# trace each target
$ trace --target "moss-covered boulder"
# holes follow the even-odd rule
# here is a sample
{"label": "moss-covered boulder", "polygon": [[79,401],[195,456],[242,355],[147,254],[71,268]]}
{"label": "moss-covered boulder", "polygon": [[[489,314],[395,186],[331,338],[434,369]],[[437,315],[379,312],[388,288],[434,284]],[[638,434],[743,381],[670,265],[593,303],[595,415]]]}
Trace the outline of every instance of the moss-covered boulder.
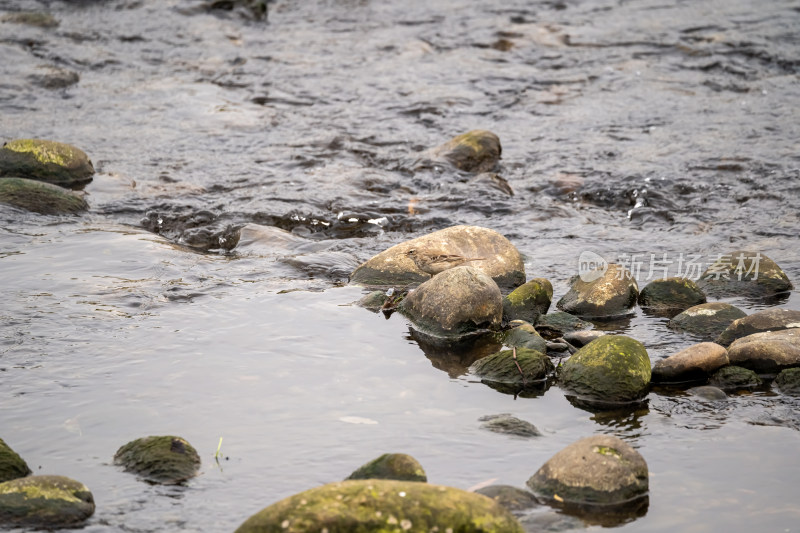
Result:
{"label": "moss-covered boulder", "polygon": [[593,327],[591,323],[584,321],[569,313],[558,311],[542,315],[535,321],[535,327],[542,337],[549,340],[561,337],[568,333],[576,331],[585,330]]}
{"label": "moss-covered boulder", "polygon": [[541,432],[531,423],[513,416],[507,413],[483,416],[478,420],[482,422],[481,428],[492,432],[526,438],[541,436]]}
{"label": "moss-covered boulder", "polygon": [[543,278],[536,278],[518,287],[503,299],[503,306],[504,318],[509,321],[516,320],[523,320],[532,323],[541,315],[546,314],[550,307],[553,295],[553,289],[551,283],[547,280]]}
{"label": "moss-covered boulder", "polygon": [[419,462],[410,455],[392,453],[390,454],[384,454],[377,458],[363,465],[352,473],[347,479],[349,480],[372,479],[381,479],[405,481],[427,482],[427,477],[425,471]]}
{"label": "moss-covered boulder", "polygon": [[33,212],[52,215],[67,214],[76,214],[87,210],[88,206],[84,198],[79,194],[64,188],[44,182],[20,178],[9,177],[0,179],[0,202]]}
{"label": "moss-covered boulder", "polygon": [[461,266],[443,272],[422,284],[408,295],[398,306],[398,310],[411,320],[415,328],[427,334],[447,338],[458,338],[483,330],[496,330],[500,327],[502,319],[502,296],[497,284],[487,275],[473,267]]}
{"label": "moss-covered boulder", "polygon": [[81,150],[73,146],[58,142],[34,139],[21,139],[6,142],[0,150],[0,177],[19,177],[42,181],[72,189],[79,188],[92,181],[94,170],[93,166],[87,155]]}
{"label": "moss-covered boulder", "polygon": [[557,302],[557,309],[585,318],[607,319],[629,315],[636,303],[638,295],[638,285],[629,271],[619,264],[609,264],[605,272],[596,276],[591,276],[590,281],[585,281],[576,275],[572,280],[570,290]]}
{"label": "moss-covered boulder", "polygon": [[639,294],[638,303],[643,308],[661,311],[681,311],[693,306],[706,303],[706,296],[694,282],[688,278],[672,277],[670,278],[654,280],[646,285]]}
{"label": "moss-covered boulder", "polygon": [[763,383],[756,373],[751,370],[737,366],[731,365],[720,369],[713,374],[709,381],[709,385],[717,387],[723,390],[728,390],[748,388],[749,389],[760,386]]}
{"label": "moss-covered boulder", "polygon": [[706,341],[713,341],[735,320],[746,316],[745,312],[730,304],[719,302],[712,302],[691,307],[671,319],[666,326],[672,329],[687,332]]}
{"label": "moss-covered boulder", "polygon": [[[420,268],[417,263],[428,259],[454,257],[463,259],[462,264],[478,269],[488,275],[501,287],[515,287],[525,282],[524,264],[521,254],[506,238],[493,230],[475,226],[454,226],[425,235],[396,245],[376,255],[355,269],[349,278],[352,283],[371,286],[400,286],[423,282],[431,278],[433,274]],[[459,266],[458,261],[453,261],[453,266]]]}
{"label": "moss-covered boulder", "polygon": [[23,459],[15,452],[0,438],[0,482],[3,482],[23,477],[31,474],[31,470]]}
{"label": "moss-covered boulder", "polygon": [[715,343],[705,342],[690,346],[664,359],[657,361],[652,370],[652,382],[668,383],[683,382],[707,379],[712,373],[720,368],[729,364],[727,349]]}
{"label": "moss-covered boulder", "polygon": [[235,533],[317,533],[324,531],[331,533],[358,533],[420,531],[450,531],[464,533],[522,533],[522,529],[516,520],[506,509],[487,497],[453,488],[422,483],[387,480],[353,480],[330,484],[302,492],[266,507],[248,519],[237,529]]}
{"label": "moss-covered boulder", "polygon": [[800,310],[794,310],[779,308],[773,308],[756,312],[748,316],[734,320],[718,337],[717,343],[726,346],[738,339],[752,334],[770,331],[776,331],[794,328],[800,328]]}
{"label": "moss-covered boulder", "polygon": [[789,368],[781,371],[775,379],[773,383],[782,393],[800,397],[800,368]]}
{"label": "moss-covered boulder", "polygon": [[559,452],[549,460],[528,480],[527,484],[537,497],[552,503],[582,506],[614,506],[645,498],[649,489],[648,467],[643,457],[629,445],[617,437],[601,435],[580,439]]}
{"label": "moss-covered boulder", "polygon": [[200,457],[194,448],[185,440],[179,437],[171,436],[149,436],[132,441],[124,445],[115,453],[114,460],[115,464],[123,466],[125,470],[136,474],[149,482],[163,484],[179,484],[195,476],[200,466]]}
{"label": "moss-covered boulder", "polygon": [[511,512],[521,511],[541,506],[532,492],[508,485],[491,485],[474,491],[477,493],[490,498]]}
{"label": "moss-covered boulder", "polygon": [[520,347],[516,352],[516,360],[513,350],[504,350],[478,360],[470,368],[470,372],[479,377],[484,381],[508,384],[523,385],[543,381],[555,369],[551,360],[541,352]]}
{"label": "moss-covered boulder", "polygon": [[60,476],[30,476],[0,483],[0,524],[8,526],[48,528],[46,529],[75,526],[81,524],[94,513],[95,507],[93,495],[85,485],[69,478]]}
{"label": "moss-covered boulder", "polygon": [[545,353],[547,349],[547,343],[530,323],[522,323],[510,329],[503,332],[501,338],[503,344],[510,347],[525,348]]}
{"label": "moss-covered boulder", "polygon": [[487,172],[493,170],[499,161],[502,151],[501,145],[498,136],[491,132],[484,130],[474,130],[458,136],[428,152],[427,157],[432,160],[450,164],[462,171],[471,172]]}
{"label": "moss-covered boulder", "polygon": [[756,372],[766,374],[775,374],[786,368],[800,367],[800,328],[794,328],[779,331],[758,333],[743,337],[733,342],[728,349],[729,360],[732,364],[748,368]]}
{"label": "moss-covered boulder", "polygon": [[780,267],[771,259],[762,253],[739,250],[723,255],[707,268],[698,281],[698,286],[708,294],[718,297],[732,297],[736,296],[757,297],[769,296],[790,291],[793,287],[792,283]]}
{"label": "moss-covered boulder", "polygon": [[562,387],[583,399],[609,403],[635,401],[642,398],[647,392],[651,376],[650,359],[644,346],[638,341],[626,336],[618,335],[607,335],[597,339],[579,350],[564,363],[559,374],[559,382]]}

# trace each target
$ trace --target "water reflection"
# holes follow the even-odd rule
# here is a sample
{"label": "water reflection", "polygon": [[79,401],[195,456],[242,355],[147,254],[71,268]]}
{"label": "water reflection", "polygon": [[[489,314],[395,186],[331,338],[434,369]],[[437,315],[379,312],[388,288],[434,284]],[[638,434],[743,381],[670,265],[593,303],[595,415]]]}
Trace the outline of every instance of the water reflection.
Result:
{"label": "water reflection", "polygon": [[498,342],[497,337],[494,333],[485,333],[460,339],[456,341],[431,336],[409,327],[407,339],[415,341],[434,367],[447,373],[450,378],[456,378],[467,373],[469,367],[477,360],[497,352],[502,348],[502,343]]}

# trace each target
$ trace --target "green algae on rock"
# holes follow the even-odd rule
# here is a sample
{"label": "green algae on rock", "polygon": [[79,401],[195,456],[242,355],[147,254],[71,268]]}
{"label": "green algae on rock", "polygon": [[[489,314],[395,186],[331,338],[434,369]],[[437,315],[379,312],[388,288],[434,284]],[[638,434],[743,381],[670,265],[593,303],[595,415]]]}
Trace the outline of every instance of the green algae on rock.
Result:
{"label": "green algae on rock", "polygon": [[559,382],[563,388],[575,394],[582,399],[613,403],[640,400],[646,393],[651,379],[651,369],[649,356],[644,346],[638,341],[626,336],[618,335],[606,335],[595,340],[579,350],[564,363],[558,376]]}
{"label": "green algae on rock", "polygon": [[592,324],[582,320],[572,314],[561,311],[557,311],[542,315],[536,320],[535,325],[536,329],[544,339],[550,340],[564,336],[567,333],[591,328]]}
{"label": "green algae on rock", "polygon": [[377,458],[363,465],[352,473],[347,479],[352,480],[375,479],[382,479],[404,481],[426,482],[427,478],[426,474],[422,466],[416,459],[409,455],[392,453],[393,454],[384,454]]}
{"label": "green algae on rock", "polygon": [[0,483],[11,480],[24,477],[30,475],[31,471],[26,462],[0,438]]}
{"label": "green algae on rock", "polygon": [[543,381],[555,369],[551,360],[541,352],[525,348],[518,348],[516,352],[516,361],[513,356],[513,350],[504,350],[478,360],[470,368],[471,372],[482,379],[482,381],[508,384],[523,385]]}
{"label": "green algae on rock", "polygon": [[736,319],[748,316],[742,310],[730,304],[719,302],[712,302],[691,307],[674,317],[667,323],[667,327],[680,331],[684,331],[707,341],[713,341]]}
{"label": "green algae on rock", "polygon": [[71,145],[52,141],[33,139],[22,139],[6,142],[0,150],[0,177],[18,177],[41,181],[68,188],[75,189],[80,188],[92,181],[94,170],[93,166],[87,155],[81,150]]}
{"label": "green algae on rock", "polygon": [[709,342],[705,342],[690,346],[664,359],[657,361],[652,370],[652,382],[682,382],[707,379],[712,372],[729,364],[727,350],[719,344]]}
{"label": "green algae on rock", "polygon": [[541,436],[541,432],[531,423],[513,416],[507,413],[483,416],[478,420],[484,423],[480,427],[492,432],[526,438]]}
{"label": "green algae on rock", "polygon": [[572,278],[570,290],[557,302],[557,309],[585,318],[607,319],[629,315],[636,303],[639,292],[637,283],[629,271],[619,264],[608,264],[608,269],[586,281],[577,276]]}
{"label": "green algae on rock", "polygon": [[126,471],[133,472],[149,482],[163,484],[179,484],[195,476],[200,466],[200,458],[195,449],[185,440],[179,437],[171,436],[151,436],[134,440],[124,445],[115,453],[114,460],[115,464],[124,466]]}
{"label": "green algae on rock", "polygon": [[76,214],[87,210],[88,206],[84,198],[79,194],[64,188],[44,182],[21,178],[12,177],[0,178],[0,202],[9,205],[41,214],[51,215]]}
{"label": "green algae on rock", "polygon": [[547,313],[551,304],[553,293],[552,285],[547,279],[541,278],[535,278],[520,286],[515,289],[507,296],[503,300],[503,305],[504,319],[508,321],[515,320],[523,320],[532,323],[541,315]]}
{"label": "green algae on rock", "polygon": [[547,343],[530,323],[523,323],[503,332],[500,337],[504,345],[511,347],[531,349],[545,354],[547,350]]}
{"label": "green algae on rock", "polygon": [[706,303],[706,296],[693,281],[687,278],[673,277],[655,280],[647,284],[641,291],[638,298],[638,302],[641,307],[656,310],[683,310],[696,305]]}
{"label": "green algae on rock", "polygon": [[51,528],[75,526],[83,522],[93,514],[95,509],[93,495],[85,485],[65,476],[30,476],[0,483],[0,524],[13,526]]}
{"label": "green algae on rock", "polygon": [[761,385],[762,381],[754,371],[739,366],[731,365],[720,369],[712,375],[709,381],[709,385],[717,387],[723,390],[744,389],[749,389],[757,387]]}
{"label": "green algae on rock", "polygon": [[718,297],[740,296],[755,297],[769,296],[790,291],[793,287],[792,283],[780,267],[769,257],[759,252],[738,250],[721,256],[702,273],[697,285],[708,294]]}
{"label": "green algae on rock", "polygon": [[781,371],[775,379],[773,383],[782,393],[795,396],[800,396],[800,368],[789,368]]}
{"label": "green algae on rock", "polygon": [[474,130],[458,136],[430,151],[428,156],[435,161],[444,161],[463,171],[470,172],[487,172],[492,170],[497,164],[503,151],[498,136],[491,132],[484,130]]}
{"label": "green algae on rock", "polygon": [[786,368],[800,367],[800,328],[794,328],[777,331],[757,333],[743,337],[733,342],[728,349],[729,358],[732,364],[744,367],[753,370],[758,373],[775,374]]}
{"label": "green algae on rock", "polygon": [[451,531],[462,533],[523,533],[522,528],[514,517],[503,507],[488,497],[454,488],[415,482],[384,480],[353,480],[326,485],[305,491],[268,506],[249,518],[237,529],[235,533],[317,533],[324,531],[331,533],[382,533],[410,531]]}
{"label": "green algae on rock", "polygon": [[718,337],[717,343],[726,346],[738,339],[752,334],[770,331],[776,331],[794,328],[800,328],[800,311],[781,308],[775,308],[759,311],[748,316],[734,320]]}

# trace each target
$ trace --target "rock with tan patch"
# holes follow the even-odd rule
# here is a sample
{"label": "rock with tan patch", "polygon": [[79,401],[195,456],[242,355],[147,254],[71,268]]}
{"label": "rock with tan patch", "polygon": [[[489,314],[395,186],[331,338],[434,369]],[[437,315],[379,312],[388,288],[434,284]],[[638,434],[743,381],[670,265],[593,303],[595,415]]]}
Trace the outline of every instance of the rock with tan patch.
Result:
{"label": "rock with tan patch", "polygon": [[746,316],[746,313],[732,305],[720,302],[712,302],[691,307],[677,315],[668,322],[667,326],[672,329],[687,332],[705,340],[712,341],[735,320]]}
{"label": "rock with tan patch", "polygon": [[49,183],[72,189],[80,188],[92,181],[94,170],[93,166],[85,152],[71,145],[58,142],[35,139],[21,139],[6,142],[0,150],[0,177],[14,177],[25,178]]}
{"label": "rock with tan patch", "polygon": [[800,311],[780,308],[773,308],[760,311],[736,320],[731,323],[726,330],[721,333],[716,342],[725,346],[729,345],[737,339],[756,333],[771,331],[776,331],[794,328],[800,328]]}
{"label": "rock with tan patch", "polygon": [[569,290],[557,303],[558,309],[585,318],[610,318],[624,316],[630,314],[637,301],[638,293],[638,285],[629,271],[619,264],[609,264],[607,270],[603,273],[599,273],[586,281],[576,276],[571,281],[571,286]]}
{"label": "rock with tan patch", "polygon": [[729,363],[726,349],[718,344],[709,342],[705,342],[690,346],[664,359],[657,361],[652,370],[652,382],[682,382],[705,379],[713,372]]}
{"label": "rock with tan patch", "polygon": [[92,494],[86,486],[65,476],[47,476],[31,476],[0,483],[0,524],[8,526],[44,528],[48,529],[77,526],[94,514],[95,506]]}
{"label": "rock with tan patch", "polygon": [[721,256],[705,270],[698,281],[698,286],[707,294],[717,297],[743,296],[754,297],[760,297],[789,292],[794,286],[782,269],[770,258],[761,252],[739,250]]}
{"label": "rock with tan patch", "polygon": [[768,374],[777,373],[786,368],[800,367],[800,328],[793,328],[779,331],[758,333],[737,339],[728,349],[729,358],[732,364],[747,368],[759,373]]}

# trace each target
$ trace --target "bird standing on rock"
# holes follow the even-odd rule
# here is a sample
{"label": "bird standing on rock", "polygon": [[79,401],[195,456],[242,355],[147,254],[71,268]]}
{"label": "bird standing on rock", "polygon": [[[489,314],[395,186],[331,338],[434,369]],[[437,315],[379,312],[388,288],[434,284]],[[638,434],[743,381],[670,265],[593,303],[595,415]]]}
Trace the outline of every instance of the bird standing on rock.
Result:
{"label": "bird standing on rock", "polygon": [[416,249],[411,249],[404,254],[414,262],[418,269],[433,276],[446,270],[474,261],[484,260],[486,258],[470,258],[456,254],[434,254],[426,253]]}

